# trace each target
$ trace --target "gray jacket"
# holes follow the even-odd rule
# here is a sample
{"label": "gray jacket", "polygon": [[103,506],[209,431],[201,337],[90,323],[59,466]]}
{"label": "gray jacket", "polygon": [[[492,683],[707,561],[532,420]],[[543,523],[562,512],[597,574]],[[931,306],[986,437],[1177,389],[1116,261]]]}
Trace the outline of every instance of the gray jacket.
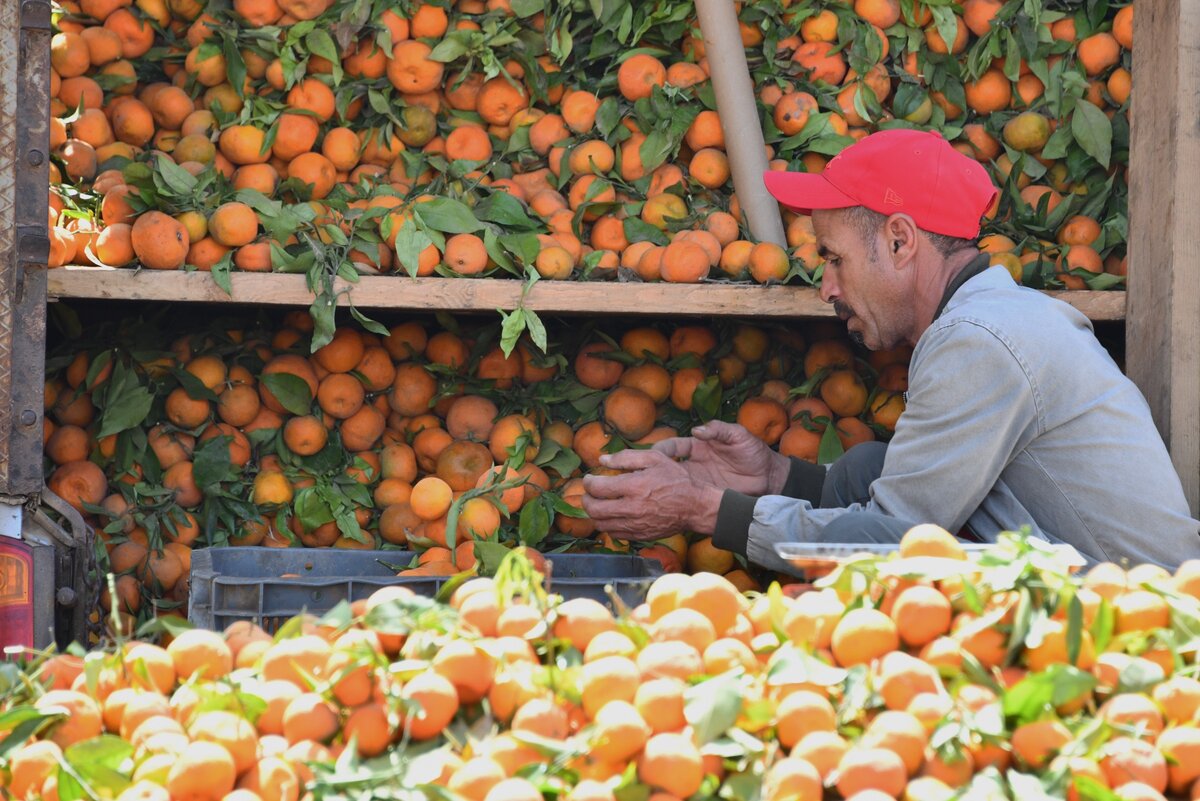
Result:
{"label": "gray jacket", "polygon": [[1200,523],[1190,517],[1182,486],[1142,395],[1094,337],[1090,320],[1071,306],[1013,282],[1003,267],[991,267],[964,282],[916,345],[910,365],[907,405],[886,453],[882,474],[871,486],[869,503],[841,508],[815,508],[808,501],[775,495],[756,499],[744,547],[749,560],[781,571],[788,566],[774,554],[775,542],[819,540],[822,528],[849,511],[872,511],[915,523],[936,523],[955,533],[966,525],[983,541],[993,541],[998,532],[1029,525],[1039,537],[1073,546],[1090,561],[1145,562],[1171,567],[1200,554]]}

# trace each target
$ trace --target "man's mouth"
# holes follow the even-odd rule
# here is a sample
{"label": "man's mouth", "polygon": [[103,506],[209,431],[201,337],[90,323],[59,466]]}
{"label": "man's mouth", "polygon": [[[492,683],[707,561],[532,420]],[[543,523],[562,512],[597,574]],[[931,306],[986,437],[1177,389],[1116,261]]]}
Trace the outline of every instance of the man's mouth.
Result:
{"label": "man's mouth", "polygon": [[844,323],[854,316],[855,316],[853,310],[847,305],[840,303],[834,303],[834,309],[836,314]]}

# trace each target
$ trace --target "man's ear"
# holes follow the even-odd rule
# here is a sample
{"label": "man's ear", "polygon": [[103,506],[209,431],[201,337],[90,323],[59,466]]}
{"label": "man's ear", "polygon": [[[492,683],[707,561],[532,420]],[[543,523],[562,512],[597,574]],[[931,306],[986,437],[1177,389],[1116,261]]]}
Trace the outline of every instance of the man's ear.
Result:
{"label": "man's ear", "polygon": [[910,263],[916,256],[920,231],[911,217],[906,214],[897,214],[889,217],[886,221],[884,227],[884,234],[888,253],[897,269],[902,269]]}

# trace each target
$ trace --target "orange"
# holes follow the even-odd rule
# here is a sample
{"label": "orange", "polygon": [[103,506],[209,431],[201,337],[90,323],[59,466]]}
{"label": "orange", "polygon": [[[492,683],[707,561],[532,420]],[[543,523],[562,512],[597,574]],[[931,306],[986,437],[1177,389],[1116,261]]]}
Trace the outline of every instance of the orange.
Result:
{"label": "orange", "polygon": [[1084,68],[1088,76],[1097,76],[1116,64],[1120,58],[1121,46],[1112,34],[1101,32],[1088,37],[1079,42],[1076,48],[1076,56]]}
{"label": "orange", "polygon": [[328,439],[328,430],[322,422],[312,415],[304,415],[291,418],[284,424],[284,442],[292,452],[302,456],[311,456],[316,454],[324,448]]}
{"label": "orange", "polygon": [[654,735],[647,740],[638,764],[638,778],[644,783],[680,798],[688,798],[698,791],[704,777],[703,761],[699,750],[691,739],[680,734],[661,733]]}
{"label": "orange", "polygon": [[402,689],[402,698],[415,703],[414,707],[417,711],[404,715],[402,725],[411,737],[419,741],[439,736],[454,717],[459,707],[459,694],[454,685],[447,679],[433,670],[427,670],[407,682]]}
{"label": "orange", "polygon": [[649,54],[639,53],[626,58],[618,68],[617,77],[619,91],[625,99],[632,101],[650,97],[653,86],[664,86],[666,79],[666,69],[660,60]]}
{"label": "orange", "polygon": [[899,637],[896,625],[889,617],[879,610],[864,607],[848,611],[835,626],[831,640],[832,654],[839,665],[850,666],[868,662],[898,648]]}
{"label": "orange", "polygon": [[404,93],[415,94],[431,91],[439,87],[442,81],[444,71],[442,63],[428,59],[432,49],[424,43],[411,40],[406,40],[393,44],[392,55],[387,64],[387,77],[394,87]]}
{"label": "orange", "polygon": [[919,585],[910,587],[901,591],[892,606],[890,614],[895,623],[901,640],[909,647],[920,647],[949,632],[952,612],[949,601],[943,593],[932,587]]}
{"label": "orange", "polygon": [[235,763],[229,752],[219,744],[208,742],[193,742],[182,754],[177,755],[169,770],[166,786],[172,798],[184,798],[196,801],[220,801],[234,789],[236,777]]}
{"label": "orange", "polygon": [[778,704],[775,721],[776,733],[781,744],[790,749],[810,733],[817,731],[835,732],[837,727],[836,712],[830,702],[825,696],[809,690],[797,690],[786,695]]}
{"label": "orange", "polygon": [[861,378],[852,370],[841,369],[832,371],[820,385],[821,398],[828,406],[832,412],[840,417],[856,417],[865,410],[869,393]]}
{"label": "orange", "polygon": [[452,488],[443,480],[435,476],[427,476],[413,486],[412,494],[409,502],[414,513],[422,519],[428,521],[435,520],[444,516],[449,509],[452,499]]}
{"label": "orange", "polygon": [[843,798],[849,799],[867,791],[878,791],[893,798],[900,798],[907,782],[907,771],[903,760],[893,751],[881,748],[855,746],[849,749],[839,761],[836,771],[838,776],[836,787]]}
{"label": "orange", "polygon": [[98,736],[102,733],[103,725],[101,709],[94,699],[85,694],[71,690],[52,690],[39,697],[33,704],[37,708],[61,707],[67,711],[67,715],[52,725],[42,736],[64,750],[75,743],[85,741]]}
{"label": "orange", "polygon": [[340,729],[337,709],[320,695],[313,692],[305,692],[291,700],[285,709],[282,720],[283,735],[291,745],[304,741],[325,742],[331,739]]}
{"label": "orange", "polygon": [[198,672],[201,678],[218,679],[225,677],[233,668],[233,653],[220,635],[210,631],[196,629],[185,632],[174,638],[167,647],[167,652],[173,661],[176,673],[181,681],[193,678]]}
{"label": "orange", "polygon": [[189,236],[183,225],[176,220],[159,211],[148,211],[138,216],[131,229],[130,244],[140,264],[148,269],[178,269],[182,267],[186,258],[190,244]]}
{"label": "orange", "polygon": [[654,428],[657,412],[654,399],[639,389],[626,386],[620,386],[613,389],[604,401],[604,415],[606,422],[627,440],[637,440],[649,433]]}

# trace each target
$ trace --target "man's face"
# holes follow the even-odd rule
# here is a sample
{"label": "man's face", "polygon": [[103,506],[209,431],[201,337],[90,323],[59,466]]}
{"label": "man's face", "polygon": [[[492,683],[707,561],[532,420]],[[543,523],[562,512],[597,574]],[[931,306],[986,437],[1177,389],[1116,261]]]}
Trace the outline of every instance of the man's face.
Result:
{"label": "man's face", "polygon": [[892,262],[886,257],[883,227],[866,236],[850,219],[844,210],[814,210],[813,224],[820,253],[825,260],[820,294],[825,302],[832,303],[837,314],[846,323],[851,338],[872,350],[888,349],[900,344],[903,338],[900,319],[904,314],[903,288]]}

